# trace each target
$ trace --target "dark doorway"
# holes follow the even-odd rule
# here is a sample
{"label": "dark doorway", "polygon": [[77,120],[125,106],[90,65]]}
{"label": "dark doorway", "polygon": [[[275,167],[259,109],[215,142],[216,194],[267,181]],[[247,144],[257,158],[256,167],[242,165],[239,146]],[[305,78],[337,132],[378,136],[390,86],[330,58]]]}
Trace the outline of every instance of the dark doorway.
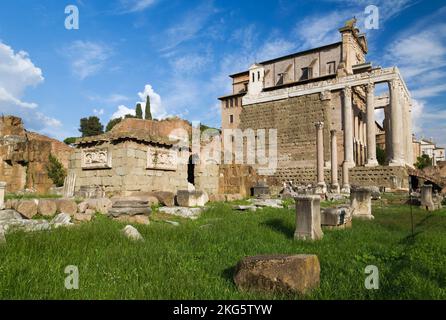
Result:
{"label": "dark doorway", "polygon": [[190,184],[195,185],[195,167],[194,160],[195,158],[192,154],[189,158],[188,169],[188,177],[187,179]]}

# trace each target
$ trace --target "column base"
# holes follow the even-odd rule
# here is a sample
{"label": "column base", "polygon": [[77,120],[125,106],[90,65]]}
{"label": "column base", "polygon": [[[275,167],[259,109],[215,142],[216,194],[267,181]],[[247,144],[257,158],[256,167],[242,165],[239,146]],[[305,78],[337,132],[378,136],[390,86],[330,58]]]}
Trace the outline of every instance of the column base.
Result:
{"label": "column base", "polygon": [[368,160],[365,165],[365,167],[374,167],[379,166],[379,164],[377,160]]}
{"label": "column base", "polygon": [[389,166],[403,166],[405,165],[403,161],[401,160],[390,160],[389,162]]}
{"label": "column base", "polygon": [[330,192],[333,193],[339,194],[340,192],[340,188],[339,184],[335,183],[337,184],[332,184],[330,187]]}
{"label": "column base", "polygon": [[354,168],[356,166],[355,162],[348,161],[344,161],[342,165],[344,166],[342,167],[347,167],[349,169]]}
{"label": "column base", "polygon": [[351,190],[351,189],[350,185],[344,185],[343,187],[342,185],[341,193],[348,194],[350,194]]}
{"label": "column base", "polygon": [[318,183],[317,188],[316,186],[315,193],[318,194],[323,194],[327,193],[327,187],[325,183]]}

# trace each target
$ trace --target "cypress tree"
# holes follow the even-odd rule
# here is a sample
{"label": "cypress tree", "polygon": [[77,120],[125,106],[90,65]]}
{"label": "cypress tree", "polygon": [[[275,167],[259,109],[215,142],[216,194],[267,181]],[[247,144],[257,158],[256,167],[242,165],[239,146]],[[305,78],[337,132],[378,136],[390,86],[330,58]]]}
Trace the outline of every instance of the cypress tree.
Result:
{"label": "cypress tree", "polygon": [[142,112],[142,108],[140,103],[139,102],[136,106],[136,118],[141,119],[143,119]]}
{"label": "cypress tree", "polygon": [[147,96],[145,110],[145,120],[152,120],[151,107],[150,98],[148,94]]}

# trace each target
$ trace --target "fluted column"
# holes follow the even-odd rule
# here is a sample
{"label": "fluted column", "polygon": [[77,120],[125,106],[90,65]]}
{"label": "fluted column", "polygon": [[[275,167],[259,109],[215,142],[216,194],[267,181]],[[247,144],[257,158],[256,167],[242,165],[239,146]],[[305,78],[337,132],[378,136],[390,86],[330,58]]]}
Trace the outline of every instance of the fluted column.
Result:
{"label": "fluted column", "polygon": [[337,143],[337,135],[336,137],[337,132],[336,130],[332,130],[330,131],[331,135],[331,191],[336,193],[340,193],[340,188],[338,180],[338,164]]}
{"label": "fluted column", "polygon": [[402,123],[402,112],[401,103],[399,97],[400,93],[398,80],[394,79],[389,83],[390,95],[390,111],[391,120],[390,118],[391,126],[391,150],[392,148],[391,158],[389,164],[391,166],[402,166],[403,164],[402,137],[401,138],[403,128]]}
{"label": "fluted column", "polygon": [[343,177],[342,188],[344,192],[350,192],[350,187],[348,173],[349,169],[355,166],[353,150],[353,125],[352,102],[352,96],[351,87],[345,87],[343,91],[343,112],[344,134],[344,152],[343,173]]}
{"label": "fluted column", "polygon": [[326,191],[326,187],[324,173],[324,154],[323,133],[324,123],[322,122],[318,122],[314,125],[316,126],[317,136],[317,181],[318,189],[317,193],[325,193]]}
{"label": "fluted column", "polygon": [[376,141],[375,118],[375,114],[374,95],[375,87],[374,83],[367,84],[367,95],[366,110],[367,132],[367,157],[366,166],[372,167],[378,165],[376,154]]}

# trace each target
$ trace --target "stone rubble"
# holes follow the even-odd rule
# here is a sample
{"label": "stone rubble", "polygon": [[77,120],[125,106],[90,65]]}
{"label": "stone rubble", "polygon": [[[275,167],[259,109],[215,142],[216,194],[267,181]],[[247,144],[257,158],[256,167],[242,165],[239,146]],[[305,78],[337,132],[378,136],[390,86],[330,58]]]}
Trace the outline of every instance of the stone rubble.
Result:
{"label": "stone rubble", "polygon": [[135,241],[143,241],[144,239],[137,229],[132,226],[128,225],[122,230],[122,231],[124,235],[125,236],[129,239]]}
{"label": "stone rubble", "polygon": [[194,220],[198,218],[204,210],[204,208],[198,208],[178,207],[161,207],[163,208],[159,208],[159,212],[171,215]]}

